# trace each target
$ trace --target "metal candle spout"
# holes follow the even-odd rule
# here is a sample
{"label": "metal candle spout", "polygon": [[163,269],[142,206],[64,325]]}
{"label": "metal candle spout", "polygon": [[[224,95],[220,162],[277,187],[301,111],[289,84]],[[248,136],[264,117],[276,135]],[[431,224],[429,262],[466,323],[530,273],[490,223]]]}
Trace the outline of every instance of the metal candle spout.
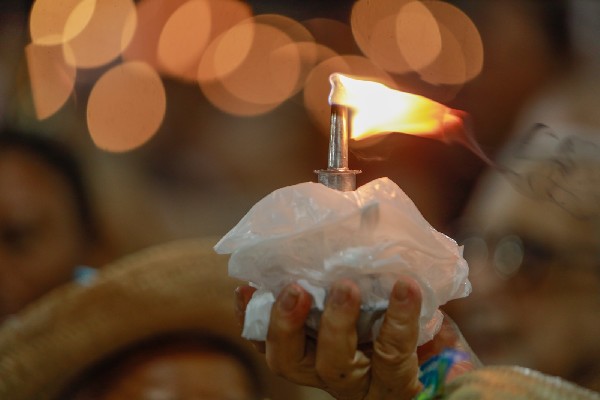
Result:
{"label": "metal candle spout", "polygon": [[362,171],[358,170],[350,170],[348,167],[348,145],[350,134],[350,126],[349,120],[351,112],[349,108],[341,105],[333,104],[331,108],[331,113],[330,138],[328,156],[328,164],[327,169],[316,170],[318,177],[318,182],[330,188],[342,191],[351,191],[356,189],[356,175]]}

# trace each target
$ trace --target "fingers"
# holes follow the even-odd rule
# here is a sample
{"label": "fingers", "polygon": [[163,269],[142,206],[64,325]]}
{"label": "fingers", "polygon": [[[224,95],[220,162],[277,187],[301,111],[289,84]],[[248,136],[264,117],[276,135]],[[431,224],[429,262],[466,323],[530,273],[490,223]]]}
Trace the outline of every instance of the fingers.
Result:
{"label": "fingers", "polygon": [[[421,294],[417,283],[409,278],[401,278],[394,287],[381,329],[373,347],[371,360],[358,350],[356,325],[360,311],[361,300],[358,287],[350,280],[342,280],[333,285],[320,321],[317,344],[308,341],[304,325],[312,303],[310,295],[298,284],[292,284],[283,289],[272,308],[266,344],[266,357],[269,367],[275,372],[296,383],[322,388],[338,398],[351,399],[373,399],[382,400],[411,399],[420,391],[421,385],[418,379],[418,364],[416,346],[419,330],[419,317],[421,305]],[[240,310],[244,310],[251,293],[250,289],[240,289],[236,291]]]}
{"label": "fingers", "polygon": [[294,382],[304,385],[315,386],[321,385],[314,371],[314,352],[307,352],[306,336],[304,326],[312,301],[311,297],[303,288],[296,284],[290,284],[282,290],[272,308],[266,344],[266,360],[271,370]]}
{"label": "fingers", "polygon": [[356,326],[360,310],[361,299],[358,287],[352,282],[348,280],[343,280],[336,283],[331,287],[326,306],[321,318],[318,336],[315,368],[318,375],[327,386],[327,390],[339,398],[363,398],[367,392],[369,383],[370,361],[363,353],[357,350],[357,335]]}
{"label": "fingers", "polygon": [[372,361],[372,377],[368,399],[412,399],[421,389],[421,384],[418,379],[418,361],[416,351],[416,347],[419,331],[419,317],[421,305],[421,294],[417,283],[409,278],[400,278],[395,284],[379,335],[374,344],[374,351]]}

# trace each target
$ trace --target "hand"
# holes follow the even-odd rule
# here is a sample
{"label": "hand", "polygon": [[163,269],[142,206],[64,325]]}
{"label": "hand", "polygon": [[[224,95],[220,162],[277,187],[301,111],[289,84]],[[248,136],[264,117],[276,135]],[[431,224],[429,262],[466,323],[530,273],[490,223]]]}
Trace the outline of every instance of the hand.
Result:
{"label": "hand", "polygon": [[[310,295],[297,284],[292,284],[283,289],[273,307],[266,343],[257,343],[257,348],[265,352],[268,365],[273,371],[298,384],[322,388],[338,399],[410,399],[422,389],[418,377],[418,362],[416,347],[421,296],[418,285],[410,278],[399,279],[394,287],[379,336],[368,353],[357,348],[356,322],[359,314],[360,294],[357,286],[349,280],[342,280],[333,285],[322,316],[316,343],[305,335],[304,324],[312,303]],[[242,322],[245,307],[254,291],[248,285],[237,289],[238,317]]]}

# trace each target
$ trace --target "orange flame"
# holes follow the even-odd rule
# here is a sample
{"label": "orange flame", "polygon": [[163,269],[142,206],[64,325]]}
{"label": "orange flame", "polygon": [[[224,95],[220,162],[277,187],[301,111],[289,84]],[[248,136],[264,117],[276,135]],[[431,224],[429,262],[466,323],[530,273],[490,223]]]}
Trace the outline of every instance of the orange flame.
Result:
{"label": "orange flame", "polygon": [[460,111],[454,110],[425,97],[396,90],[377,82],[358,79],[337,73],[330,75],[330,80],[332,88],[329,99],[330,104],[344,105],[352,110],[351,138],[355,140],[365,139],[380,134],[394,132],[445,139],[449,127],[453,130],[462,125]]}
{"label": "orange flame", "polygon": [[350,138],[356,140],[360,140],[386,133],[394,132],[414,135],[441,140],[447,143],[455,142],[461,144],[471,151],[489,165],[498,168],[496,164],[483,152],[474,137],[468,114],[464,111],[453,109],[422,96],[395,90],[381,83],[353,78],[334,72],[330,76],[331,90],[328,103],[348,107],[351,111]]}

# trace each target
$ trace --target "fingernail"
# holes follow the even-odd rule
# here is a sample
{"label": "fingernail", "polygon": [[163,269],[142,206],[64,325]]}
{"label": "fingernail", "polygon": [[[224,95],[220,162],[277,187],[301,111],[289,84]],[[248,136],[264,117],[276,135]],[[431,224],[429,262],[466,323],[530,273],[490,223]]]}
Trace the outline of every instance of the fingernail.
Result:
{"label": "fingernail", "polygon": [[347,303],[348,299],[350,296],[351,289],[346,283],[342,282],[338,282],[333,285],[331,295],[331,300],[333,305],[337,306],[341,306]]}
{"label": "fingernail", "polygon": [[279,304],[282,311],[289,312],[293,310],[297,305],[300,294],[297,288],[292,286],[285,289],[284,290],[281,296],[280,302]]}
{"label": "fingernail", "polygon": [[398,281],[395,285],[393,291],[393,295],[396,300],[399,301],[403,302],[408,300],[409,292],[409,284],[403,281]]}

